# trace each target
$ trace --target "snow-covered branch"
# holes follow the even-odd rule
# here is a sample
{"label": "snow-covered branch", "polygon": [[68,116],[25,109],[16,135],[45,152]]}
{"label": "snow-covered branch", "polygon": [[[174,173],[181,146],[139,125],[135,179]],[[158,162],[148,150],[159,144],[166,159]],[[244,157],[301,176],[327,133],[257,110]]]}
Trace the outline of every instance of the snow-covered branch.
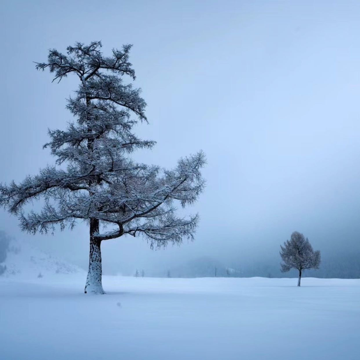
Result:
{"label": "snow-covered branch", "polygon": [[286,241],[283,246],[280,246],[281,249],[280,254],[283,261],[281,265],[281,271],[286,272],[293,268],[300,270],[304,270],[313,268],[318,270],[321,260],[319,251],[314,251],[308,239],[305,239],[304,235],[298,232],[294,232],[291,236],[291,239]]}
{"label": "snow-covered branch", "polygon": [[129,234],[133,236],[139,234],[143,235],[149,239],[152,247],[155,246],[165,246],[169,242],[181,242],[183,238],[187,238],[191,240],[194,238],[194,231],[197,225],[199,219],[198,215],[185,219],[175,217],[174,214],[169,214],[158,219],[152,219],[138,224],[134,226],[126,226],[124,230],[124,234]]}
{"label": "snow-covered branch", "polygon": [[0,187],[0,205],[3,206],[13,213],[17,215],[19,211],[29,200],[38,198],[41,196],[46,196],[53,189],[65,189],[70,191],[89,190],[89,188],[85,181],[91,174],[76,174],[59,170],[54,167],[48,167],[42,170],[41,170],[39,175],[33,177],[29,176],[21,183],[18,186],[14,181],[8,186],[1,184]]}
{"label": "snow-covered branch", "polygon": [[[141,234],[154,243],[163,244],[168,241],[179,242],[184,237],[192,238],[198,221],[197,215],[186,219],[176,217],[175,203],[185,206],[194,202],[205,186],[200,172],[206,161],[202,152],[180,160],[176,168],[172,170],[166,170],[132,161],[129,156],[135,149],[152,148],[156,142],[138,138],[134,133],[134,126],[140,121],[147,120],[145,114],[146,103],[140,95],[140,89],[134,89],[131,84],[123,84],[123,74],[135,79],[135,73],[129,60],[130,45],[126,45],[120,50],[114,50],[109,58],[102,55],[100,42],[93,42],[88,45],[78,43],[67,48],[66,55],[54,50],[50,50],[47,62],[37,64],[37,69],[42,70],[48,69],[54,76],[54,80],[60,81],[69,74],[75,74],[79,79],[79,87],[74,98],[69,98],[67,107],[75,119],[65,130],[49,130],[50,141],[43,147],[50,148],[52,155],[56,157],[56,164],[62,168],[48,167],[40,171],[39,175],[27,178],[20,184],[0,185],[0,205],[19,216],[22,229],[33,233],[53,231],[55,226],[72,228],[78,220],[89,221],[91,238],[97,241],[114,239],[125,234],[134,235]],[[42,198],[46,200],[43,209],[37,213],[31,211],[26,213],[24,207],[30,200]],[[110,225],[112,230],[104,232],[103,225]],[[68,165],[65,171],[63,165]]]}
{"label": "snow-covered branch", "polygon": [[39,70],[44,70],[49,68],[50,72],[55,74],[53,81],[57,80],[60,81],[70,73],[74,73],[79,77],[81,81],[86,81],[99,74],[100,70],[105,70],[110,71],[119,75],[128,75],[135,80],[135,73],[129,62],[129,53],[132,45],[124,45],[122,51],[116,50],[114,48],[112,57],[103,57],[100,50],[102,46],[101,41],[96,41],[87,46],[81,43],[76,43],[75,46],[69,46],[67,49],[67,56],[54,49],[49,51],[48,62],[44,63],[37,63],[36,68]]}

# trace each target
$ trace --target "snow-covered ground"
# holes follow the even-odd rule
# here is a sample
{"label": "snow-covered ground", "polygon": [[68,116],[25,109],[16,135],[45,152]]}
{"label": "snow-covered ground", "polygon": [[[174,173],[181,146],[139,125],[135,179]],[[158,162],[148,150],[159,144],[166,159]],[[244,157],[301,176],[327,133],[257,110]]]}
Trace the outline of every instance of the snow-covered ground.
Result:
{"label": "snow-covered ground", "polygon": [[302,288],[296,287],[296,279],[228,278],[171,279],[163,278],[104,277],[104,288],[107,294],[98,296],[84,295],[82,291],[85,281],[85,273],[77,273],[69,275],[59,274],[47,275],[42,278],[0,277],[0,358],[6,360],[98,360],[102,359],[143,360],[210,360],[295,359],[360,360],[360,280],[347,280],[304,278]]}

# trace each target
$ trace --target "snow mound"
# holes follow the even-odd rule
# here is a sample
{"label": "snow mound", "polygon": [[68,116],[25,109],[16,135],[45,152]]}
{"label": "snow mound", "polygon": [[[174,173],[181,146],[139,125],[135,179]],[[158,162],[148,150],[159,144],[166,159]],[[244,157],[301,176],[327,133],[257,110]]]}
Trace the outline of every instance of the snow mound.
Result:
{"label": "snow mound", "polygon": [[32,246],[31,244],[13,239],[10,244],[7,252],[7,256],[5,260],[1,265],[6,268],[3,272],[2,277],[11,277],[15,276],[23,278],[32,278],[36,277],[40,278],[48,275],[63,274],[73,274],[83,272],[83,270],[65,261],[52,256]]}

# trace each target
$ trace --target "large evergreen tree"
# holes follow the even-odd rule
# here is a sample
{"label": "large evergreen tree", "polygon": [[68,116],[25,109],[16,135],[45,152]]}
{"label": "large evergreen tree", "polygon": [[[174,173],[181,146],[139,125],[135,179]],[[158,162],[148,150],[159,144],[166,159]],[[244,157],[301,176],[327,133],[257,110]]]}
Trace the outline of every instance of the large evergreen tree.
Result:
{"label": "large evergreen tree", "polygon": [[304,235],[298,232],[293,232],[290,240],[287,240],[281,248],[280,255],[283,261],[281,265],[281,271],[286,272],[293,268],[298,270],[299,274],[298,279],[298,286],[302,285],[301,284],[301,280],[302,274],[305,269],[312,269],[310,268],[318,269],[321,261],[320,251],[314,251],[308,239],[304,237]]}
{"label": "large evergreen tree", "polygon": [[[22,230],[32,233],[53,231],[57,224],[62,229],[68,227],[73,228],[77,220],[85,220],[89,226],[90,247],[89,268],[84,293],[104,293],[102,287],[101,242],[127,235],[144,235],[153,246],[160,246],[170,242],[181,242],[184,237],[192,238],[198,221],[198,215],[187,218],[177,216],[173,201],[179,201],[183,207],[194,202],[205,186],[200,171],[204,163],[204,156],[202,152],[180,160],[175,170],[164,170],[156,166],[150,166],[132,161],[129,156],[136,149],[153,148],[154,142],[140,139],[133,133],[133,126],[139,121],[147,121],[144,112],[147,103],[140,97],[140,91],[123,82],[125,74],[135,80],[135,73],[129,60],[130,45],[124,46],[122,50],[113,50],[110,57],[102,56],[100,42],[93,42],[89,45],[78,43],[67,48],[67,53],[63,54],[55,50],[49,50],[48,62],[36,64],[39,70],[49,69],[54,75],[54,80],[60,81],[69,74],[77,76],[80,84],[75,97],[69,99],[67,107],[76,119],[66,130],[49,131],[51,141],[45,145],[57,159],[55,166],[43,168],[37,176],[28,176],[21,184],[0,185],[0,205],[19,217]],[[44,199],[42,211],[36,213],[23,208],[31,199]]]}

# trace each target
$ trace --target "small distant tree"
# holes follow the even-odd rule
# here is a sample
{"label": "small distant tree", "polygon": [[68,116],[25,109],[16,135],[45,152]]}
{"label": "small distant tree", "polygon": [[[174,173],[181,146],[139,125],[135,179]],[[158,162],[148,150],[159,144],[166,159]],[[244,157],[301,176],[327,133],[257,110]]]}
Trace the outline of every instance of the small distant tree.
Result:
{"label": "small distant tree", "polygon": [[[49,130],[50,141],[46,146],[56,158],[56,166],[48,166],[35,176],[28,176],[22,183],[0,184],[0,205],[19,217],[22,230],[35,234],[51,232],[58,226],[62,230],[68,226],[71,230],[79,220],[88,224],[90,249],[88,274],[84,293],[103,293],[101,246],[102,242],[125,236],[144,236],[152,246],[163,246],[170,242],[179,243],[185,238],[193,239],[199,216],[184,217],[177,214],[175,202],[184,207],[195,202],[205,186],[200,171],[206,161],[202,152],[180,160],[174,170],[165,170],[159,167],[135,162],[130,156],[137,149],[151,149],[156,142],[138,138],[133,131],[137,123],[147,121],[145,114],[146,103],[140,95],[140,90],[125,82],[125,78],[135,79],[135,72],[129,60],[130,45],[123,46],[122,50],[113,50],[110,56],[103,56],[100,42],[93,42],[88,45],[80,43],[68,47],[65,54],[54,49],[50,50],[47,61],[36,65],[38,70],[48,70],[54,74],[53,81],[60,81],[72,75],[77,79],[79,86],[74,96],[68,100],[67,107],[76,121],[70,121],[66,130]],[[34,212],[24,208],[30,201],[44,199],[42,211]]]}
{"label": "small distant tree", "polygon": [[145,273],[143,269],[141,272],[141,277],[144,277],[145,275]]}
{"label": "small distant tree", "polygon": [[301,283],[302,272],[307,269],[318,269],[321,261],[320,251],[314,251],[312,247],[307,238],[305,239],[304,235],[298,232],[293,232],[290,240],[287,240],[281,248],[280,255],[283,261],[281,265],[281,271],[286,272],[293,268],[298,270],[299,274],[298,281],[298,287]]}
{"label": "small distant tree", "polygon": [[136,270],[135,275],[135,277],[139,277],[139,273],[138,270]]}

